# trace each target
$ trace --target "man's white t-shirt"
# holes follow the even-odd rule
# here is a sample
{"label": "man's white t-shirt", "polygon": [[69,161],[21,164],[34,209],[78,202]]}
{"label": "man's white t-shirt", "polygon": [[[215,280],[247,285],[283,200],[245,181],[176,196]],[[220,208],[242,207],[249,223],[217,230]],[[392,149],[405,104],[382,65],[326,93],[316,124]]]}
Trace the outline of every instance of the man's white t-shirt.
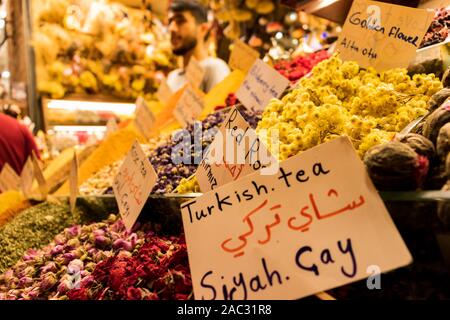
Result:
{"label": "man's white t-shirt", "polygon": [[[203,92],[208,93],[211,89],[225,78],[230,72],[228,65],[222,60],[217,58],[209,57],[199,62],[205,71],[205,75],[201,84],[200,88]],[[170,72],[167,79],[167,83],[171,89],[172,92],[175,92],[182,88],[186,83],[185,70],[180,68]]]}

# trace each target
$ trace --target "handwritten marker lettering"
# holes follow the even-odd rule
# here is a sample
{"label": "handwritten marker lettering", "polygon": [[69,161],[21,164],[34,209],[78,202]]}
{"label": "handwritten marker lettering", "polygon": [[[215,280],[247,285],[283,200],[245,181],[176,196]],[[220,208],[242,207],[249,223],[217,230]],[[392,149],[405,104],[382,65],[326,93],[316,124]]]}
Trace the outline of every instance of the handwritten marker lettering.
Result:
{"label": "handwritten marker lettering", "polygon": [[[350,267],[342,266],[340,268],[342,274],[348,278],[352,278],[356,275],[357,271],[357,264],[354,251],[353,251],[351,239],[348,239],[344,242],[339,240],[337,243],[338,253],[344,255],[348,255],[350,258]],[[319,266],[315,263],[309,265],[303,260],[312,260],[304,257],[314,255],[315,253],[314,249],[309,246],[302,246],[297,252],[295,259],[295,261],[298,267],[303,270],[314,273],[315,276],[320,276],[320,271]],[[330,264],[334,264],[333,254],[331,253],[330,249],[326,248],[321,251],[320,255],[320,262],[324,265]]]}
{"label": "handwritten marker lettering", "polygon": [[375,188],[371,183],[364,166],[348,138],[342,137],[316,147],[281,162],[277,174],[268,176],[263,175],[258,171],[217,188],[181,205],[182,216],[187,245],[195,298],[200,299],[296,299],[367,278],[367,266],[378,265],[382,273],[411,263],[412,258]]}
{"label": "handwritten marker lettering", "polygon": [[123,219],[127,230],[131,229],[138,218],[147,198],[156,182],[157,175],[141,148],[136,140],[121,166],[117,175],[114,180],[113,185],[114,194],[118,203],[120,213]]}
{"label": "handwritten marker lettering", "polygon": [[[349,204],[346,204],[343,208],[324,214],[320,211],[313,194],[309,194],[310,205],[304,206],[300,211],[300,215],[307,218],[308,222],[299,226],[295,225],[294,221],[295,221],[299,218],[295,216],[290,217],[287,221],[287,225],[291,230],[305,232],[309,230],[309,226],[314,220],[313,215],[305,212],[310,208],[312,208],[315,217],[318,221],[329,218],[354,209],[358,208],[364,204],[364,196],[359,196],[358,202],[354,200]],[[225,252],[233,253],[235,257],[240,257],[244,255],[243,250],[247,244],[247,238],[253,234],[254,228],[251,218],[253,215],[259,212],[269,204],[267,198],[264,202],[244,217],[243,222],[247,223],[249,227],[249,230],[238,237],[241,244],[237,247],[230,249],[229,244],[233,238],[229,238],[222,242],[221,247]],[[266,238],[263,240],[258,240],[257,242],[263,245],[267,243],[271,240],[271,229],[283,222],[278,213],[274,215],[274,222],[270,223],[265,226],[266,234]],[[283,208],[281,204],[271,206],[270,211]],[[328,195],[337,195],[337,191],[333,189],[328,191]],[[240,251],[235,254],[234,253]]]}
{"label": "handwritten marker lettering", "polygon": [[213,300],[217,299],[232,300],[247,300],[250,292],[258,293],[256,292],[267,290],[271,287],[283,284],[286,277],[284,279],[279,271],[276,270],[269,267],[268,262],[265,258],[261,258],[259,269],[260,273],[255,275],[253,274],[250,279],[245,277],[242,272],[228,280],[233,283],[230,288],[226,283],[222,285],[221,292],[224,296],[218,297],[216,288],[211,283],[211,278],[220,278],[225,281],[224,276],[220,277],[216,276],[213,271],[209,271],[204,274],[200,282],[202,287],[209,290],[211,295],[208,297],[202,296],[202,299],[208,299]]}
{"label": "handwritten marker lettering", "polygon": [[340,51],[340,57],[344,60],[355,61],[364,68],[372,67],[381,72],[389,69],[407,67],[414,58],[420,43],[432,21],[433,12],[425,10],[366,0],[354,0],[337,43],[336,50]]}
{"label": "handwritten marker lettering", "polygon": [[272,174],[276,173],[278,166],[278,161],[267,149],[256,133],[244,119],[236,107],[233,107],[230,111],[216,135],[212,143],[205,154],[196,173],[197,178],[202,192],[207,192],[232,181],[235,181],[246,175],[264,168],[266,171],[260,173],[265,174]]}
{"label": "handwritten marker lettering", "polygon": [[257,59],[252,66],[249,71],[241,86],[236,93],[236,95],[246,108],[252,108],[263,111],[271,99],[280,97],[283,92],[289,85],[289,80],[281,75],[272,68],[259,59]]}

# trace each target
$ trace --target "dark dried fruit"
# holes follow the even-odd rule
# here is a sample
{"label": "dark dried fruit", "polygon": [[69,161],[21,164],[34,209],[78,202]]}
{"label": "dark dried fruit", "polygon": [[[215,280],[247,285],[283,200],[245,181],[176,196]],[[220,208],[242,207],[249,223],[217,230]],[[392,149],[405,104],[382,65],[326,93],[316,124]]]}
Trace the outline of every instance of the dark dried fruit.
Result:
{"label": "dark dried fruit", "polygon": [[436,144],[438,134],[442,126],[443,126],[448,122],[450,122],[450,102],[446,102],[438,108],[431,114],[427,118],[424,124],[423,131],[423,135],[427,138],[434,144]]}
{"label": "dark dried fruit", "polygon": [[432,112],[438,108],[440,106],[446,101],[446,99],[450,97],[450,88],[444,88],[442,89],[433,95],[431,97],[429,101],[428,102],[428,108],[430,112]]}
{"label": "dark dried fruit", "polygon": [[444,74],[442,78],[442,83],[444,88],[449,88],[450,86],[450,67],[448,67]]}
{"label": "dark dried fruit", "polygon": [[447,178],[450,182],[450,151],[447,155],[445,163],[445,170],[447,177]]}
{"label": "dark dried fruit", "polygon": [[435,149],[433,143],[422,135],[413,133],[410,133],[399,137],[398,141],[403,143],[407,145],[413,149],[417,154],[427,157],[430,160],[434,158],[435,154]]}
{"label": "dark dried fruit", "polygon": [[423,186],[424,189],[429,190],[437,190],[441,189],[443,185],[447,182],[447,178],[445,166],[444,164],[439,164],[441,165],[434,166],[430,168],[428,176]]}
{"label": "dark dried fruit", "polygon": [[436,147],[437,151],[437,154],[439,158],[444,163],[450,150],[450,123],[446,123],[439,131]]}
{"label": "dark dried fruit", "polygon": [[411,133],[414,133],[422,135],[423,134],[423,130],[424,122],[423,120],[422,122],[418,123],[415,127],[411,129]]}
{"label": "dark dried fruit", "polygon": [[[450,226],[450,201],[440,201],[439,200],[438,205],[437,215],[439,219],[441,224],[445,227],[446,227]],[[449,181],[443,186],[444,187],[440,190],[448,192],[450,191],[450,181]]]}
{"label": "dark dried fruit", "polygon": [[368,172],[375,186],[380,190],[414,190],[420,188],[425,179],[428,172],[428,166],[429,162],[427,158],[418,154],[409,146],[400,142],[394,141],[388,143],[382,144],[369,149],[364,158],[364,162],[368,170]]}

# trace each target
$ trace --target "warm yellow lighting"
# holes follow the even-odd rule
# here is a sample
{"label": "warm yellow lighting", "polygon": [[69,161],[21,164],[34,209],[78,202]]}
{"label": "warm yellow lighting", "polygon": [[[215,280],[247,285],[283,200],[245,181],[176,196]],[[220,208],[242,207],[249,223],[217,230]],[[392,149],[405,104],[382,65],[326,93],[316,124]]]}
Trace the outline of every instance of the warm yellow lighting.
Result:
{"label": "warm yellow lighting", "polygon": [[102,133],[106,132],[107,128],[104,126],[54,126],[53,125],[52,130],[56,132],[83,132]]}
{"label": "warm yellow lighting", "polygon": [[131,103],[116,103],[100,102],[84,101],[62,100],[49,100],[47,106],[48,109],[58,109],[70,111],[94,111],[111,112],[117,115],[130,116],[134,114],[136,108],[135,104]]}

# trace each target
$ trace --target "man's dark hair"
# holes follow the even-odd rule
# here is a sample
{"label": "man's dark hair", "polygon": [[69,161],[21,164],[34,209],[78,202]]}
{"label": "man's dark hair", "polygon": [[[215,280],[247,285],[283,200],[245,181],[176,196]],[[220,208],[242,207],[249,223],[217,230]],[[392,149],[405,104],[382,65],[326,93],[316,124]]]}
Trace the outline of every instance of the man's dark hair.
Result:
{"label": "man's dark hair", "polygon": [[198,24],[207,22],[208,14],[208,9],[198,1],[196,0],[173,0],[170,5],[169,10],[170,11],[180,13],[178,12],[188,11],[193,15],[195,19]]}

